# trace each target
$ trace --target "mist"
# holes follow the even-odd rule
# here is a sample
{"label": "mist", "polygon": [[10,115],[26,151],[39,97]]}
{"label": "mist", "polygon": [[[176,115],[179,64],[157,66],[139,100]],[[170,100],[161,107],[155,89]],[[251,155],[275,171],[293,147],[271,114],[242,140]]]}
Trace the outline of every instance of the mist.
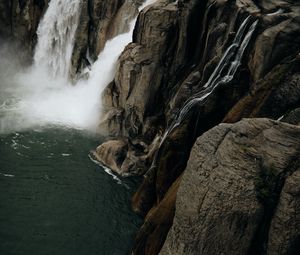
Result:
{"label": "mist", "polygon": [[[88,130],[92,132],[99,131],[97,127],[101,116],[101,94],[107,85],[112,81],[114,77],[117,60],[125,47],[132,39],[132,35],[136,19],[131,22],[128,31],[115,37],[107,42],[97,60],[86,74],[87,78],[76,81],[75,85],[70,82],[66,71],[63,66],[69,68],[74,42],[74,38],[78,20],[79,5],[77,0],[72,1],[66,5],[65,11],[61,10],[61,0],[50,1],[49,9],[40,23],[38,31],[38,41],[32,64],[26,68],[20,61],[20,54],[17,49],[7,44],[2,43],[1,52],[2,59],[0,69],[1,86],[0,107],[0,132],[4,133],[20,131],[31,128],[46,127],[51,125]],[[140,10],[155,0],[148,0],[138,9]],[[57,28],[57,22],[64,25]],[[53,13],[60,15],[54,17]],[[73,31],[65,32],[59,30]],[[68,16],[64,14],[70,12]]]}
{"label": "mist", "polygon": [[107,42],[104,49],[88,73],[88,79],[84,79],[80,80],[74,85],[64,77],[53,77],[45,66],[41,65],[34,65],[27,67],[18,62],[18,56],[15,55],[16,50],[12,48],[8,50],[9,46],[1,47],[1,54],[2,58],[0,70],[1,85],[0,108],[0,132],[5,133],[24,130],[31,128],[44,127],[50,125],[62,126],[72,128],[88,130],[92,132],[96,131],[99,121],[101,113],[101,93],[114,76],[116,64],[118,57],[126,45],[130,42],[134,23],[130,25],[132,29],[128,33],[122,34]]}

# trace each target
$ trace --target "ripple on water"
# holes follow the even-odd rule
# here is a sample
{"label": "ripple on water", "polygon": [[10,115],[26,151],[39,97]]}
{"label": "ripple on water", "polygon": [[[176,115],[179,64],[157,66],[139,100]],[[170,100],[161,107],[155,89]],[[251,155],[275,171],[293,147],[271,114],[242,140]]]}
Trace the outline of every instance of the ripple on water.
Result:
{"label": "ripple on water", "polygon": [[[40,132],[28,131],[17,135],[15,134],[0,135],[0,164],[1,168],[0,175],[0,254],[38,254],[60,255],[71,254],[81,255],[104,254],[128,254],[133,241],[134,235],[141,223],[141,219],[133,213],[130,206],[131,196],[137,185],[138,180],[132,179],[123,179],[114,175],[108,175],[101,166],[94,164],[87,156],[90,150],[98,145],[100,139],[77,130],[48,129]],[[13,141],[18,145],[12,147]]]}

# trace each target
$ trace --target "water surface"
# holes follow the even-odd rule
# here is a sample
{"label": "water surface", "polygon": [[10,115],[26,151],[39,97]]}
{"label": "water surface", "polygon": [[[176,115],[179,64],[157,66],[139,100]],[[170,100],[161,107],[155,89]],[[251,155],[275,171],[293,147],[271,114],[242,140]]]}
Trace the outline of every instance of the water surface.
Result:
{"label": "water surface", "polygon": [[102,168],[91,161],[88,157],[89,150],[96,147],[99,142],[95,137],[76,130],[68,129],[49,128],[47,129],[0,135],[0,254],[7,255],[37,255],[41,254],[62,255],[128,254],[136,231],[142,221],[130,209],[130,200],[138,181],[131,179],[126,179],[120,184],[109,175],[104,172]]}

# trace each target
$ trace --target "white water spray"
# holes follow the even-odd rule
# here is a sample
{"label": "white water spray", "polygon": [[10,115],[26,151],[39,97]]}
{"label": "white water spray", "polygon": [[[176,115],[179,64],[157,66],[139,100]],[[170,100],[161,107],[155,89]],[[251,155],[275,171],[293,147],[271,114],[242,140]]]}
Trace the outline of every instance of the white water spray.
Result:
{"label": "white water spray", "polygon": [[[89,80],[79,80],[75,86],[71,85],[67,80],[77,24],[80,10],[80,0],[72,0],[68,1],[56,0],[52,0],[46,13],[40,24],[38,31],[39,36],[35,56],[35,64],[29,71],[17,74],[14,78],[14,85],[7,89],[4,98],[0,97],[0,132],[8,132],[31,128],[37,126],[58,125],[81,129],[95,130],[99,122],[99,115],[101,111],[101,93],[104,89],[113,79],[117,60],[124,48],[132,39],[132,35],[136,19],[133,20],[130,25],[130,30],[126,33],[119,35],[107,42],[103,50],[89,72]],[[138,9],[140,10],[156,0],[148,0]]]}
{"label": "white water spray", "polygon": [[66,1],[62,0],[51,0],[47,11],[44,16],[39,25],[37,33],[38,37],[38,41],[35,53],[34,60],[36,67],[44,67],[52,77],[59,77],[68,78],[72,53],[74,44],[74,39],[79,20],[80,12],[80,6],[81,0],[70,0]]}

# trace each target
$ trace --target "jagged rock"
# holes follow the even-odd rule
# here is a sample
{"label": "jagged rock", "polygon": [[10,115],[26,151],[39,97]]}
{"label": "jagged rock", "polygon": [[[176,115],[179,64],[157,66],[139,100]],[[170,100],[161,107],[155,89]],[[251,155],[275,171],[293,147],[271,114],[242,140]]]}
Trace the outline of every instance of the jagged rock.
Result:
{"label": "jagged rock", "polygon": [[154,153],[156,152],[160,137],[159,136],[149,145],[144,143],[139,140],[134,140],[131,142],[126,139],[118,139],[110,140],[101,144],[93,153],[94,158],[118,174],[123,176],[134,175],[140,175],[144,173],[149,165],[150,162],[153,158]]}
{"label": "jagged rock", "polygon": [[[249,46],[248,55],[244,60],[235,80],[236,84],[234,92],[235,96],[231,103],[235,103],[236,98],[240,98],[245,93],[247,88],[251,87],[250,95],[263,82],[259,80],[269,73],[280,72],[277,65],[284,64],[288,65],[290,60],[298,53],[299,29],[299,4],[292,5],[285,1],[238,1],[234,2],[222,1],[204,1],[200,3],[194,0],[173,2],[165,0],[161,0],[141,12],[135,28],[133,44],[129,45],[123,53],[120,58],[115,79],[103,94],[104,108],[104,118],[101,127],[111,135],[122,135],[130,138],[148,134],[144,124],[150,118],[157,117],[156,132],[153,126],[151,134],[147,139],[152,139],[161,127],[165,127],[169,123],[185,101],[192,95],[199,90],[207,80],[230,43],[243,19],[249,15],[259,19],[257,34]],[[288,101],[279,109],[272,107],[278,102],[282,104],[285,97],[290,95],[289,84],[272,94],[268,93],[264,98],[269,100],[257,116],[273,117],[274,113],[269,113],[272,109],[281,115],[299,105],[296,88]],[[268,84],[272,85],[276,81],[269,79]],[[289,83],[297,82],[295,76]],[[235,121],[249,115],[236,117]],[[122,112],[122,118],[118,118],[120,112]],[[252,97],[251,102],[257,99]]]}
{"label": "jagged rock", "polygon": [[194,145],[177,194],[176,207],[174,222],[163,248],[160,254],[260,254],[264,251],[268,254],[296,254],[292,251],[299,251],[300,226],[299,222],[299,195],[300,127],[264,119],[245,119],[235,124],[222,124],[203,134]]}
{"label": "jagged rock", "polygon": [[159,3],[151,6],[141,12],[136,25],[133,43],[126,48],[120,57],[113,86],[109,87],[114,89],[112,95],[111,90],[104,92],[104,108],[106,112],[112,112],[116,108],[121,107],[124,113],[122,123],[116,125],[123,128],[118,132],[123,135],[127,135],[134,137],[140,134],[143,129],[143,123],[150,110],[155,102],[156,92],[159,88],[164,73],[164,69],[161,64],[166,61],[166,55],[173,47],[171,40],[174,35],[175,23],[177,12],[177,7],[173,4],[168,4],[169,1],[159,1]]}
{"label": "jagged rock", "polygon": [[293,59],[285,63],[280,63],[261,79],[252,85],[248,93],[242,98],[239,101],[227,114],[223,121],[224,122],[235,122],[244,117],[268,117],[276,119],[285,114],[289,111],[299,106],[300,104],[300,61],[297,57],[293,56]]}

